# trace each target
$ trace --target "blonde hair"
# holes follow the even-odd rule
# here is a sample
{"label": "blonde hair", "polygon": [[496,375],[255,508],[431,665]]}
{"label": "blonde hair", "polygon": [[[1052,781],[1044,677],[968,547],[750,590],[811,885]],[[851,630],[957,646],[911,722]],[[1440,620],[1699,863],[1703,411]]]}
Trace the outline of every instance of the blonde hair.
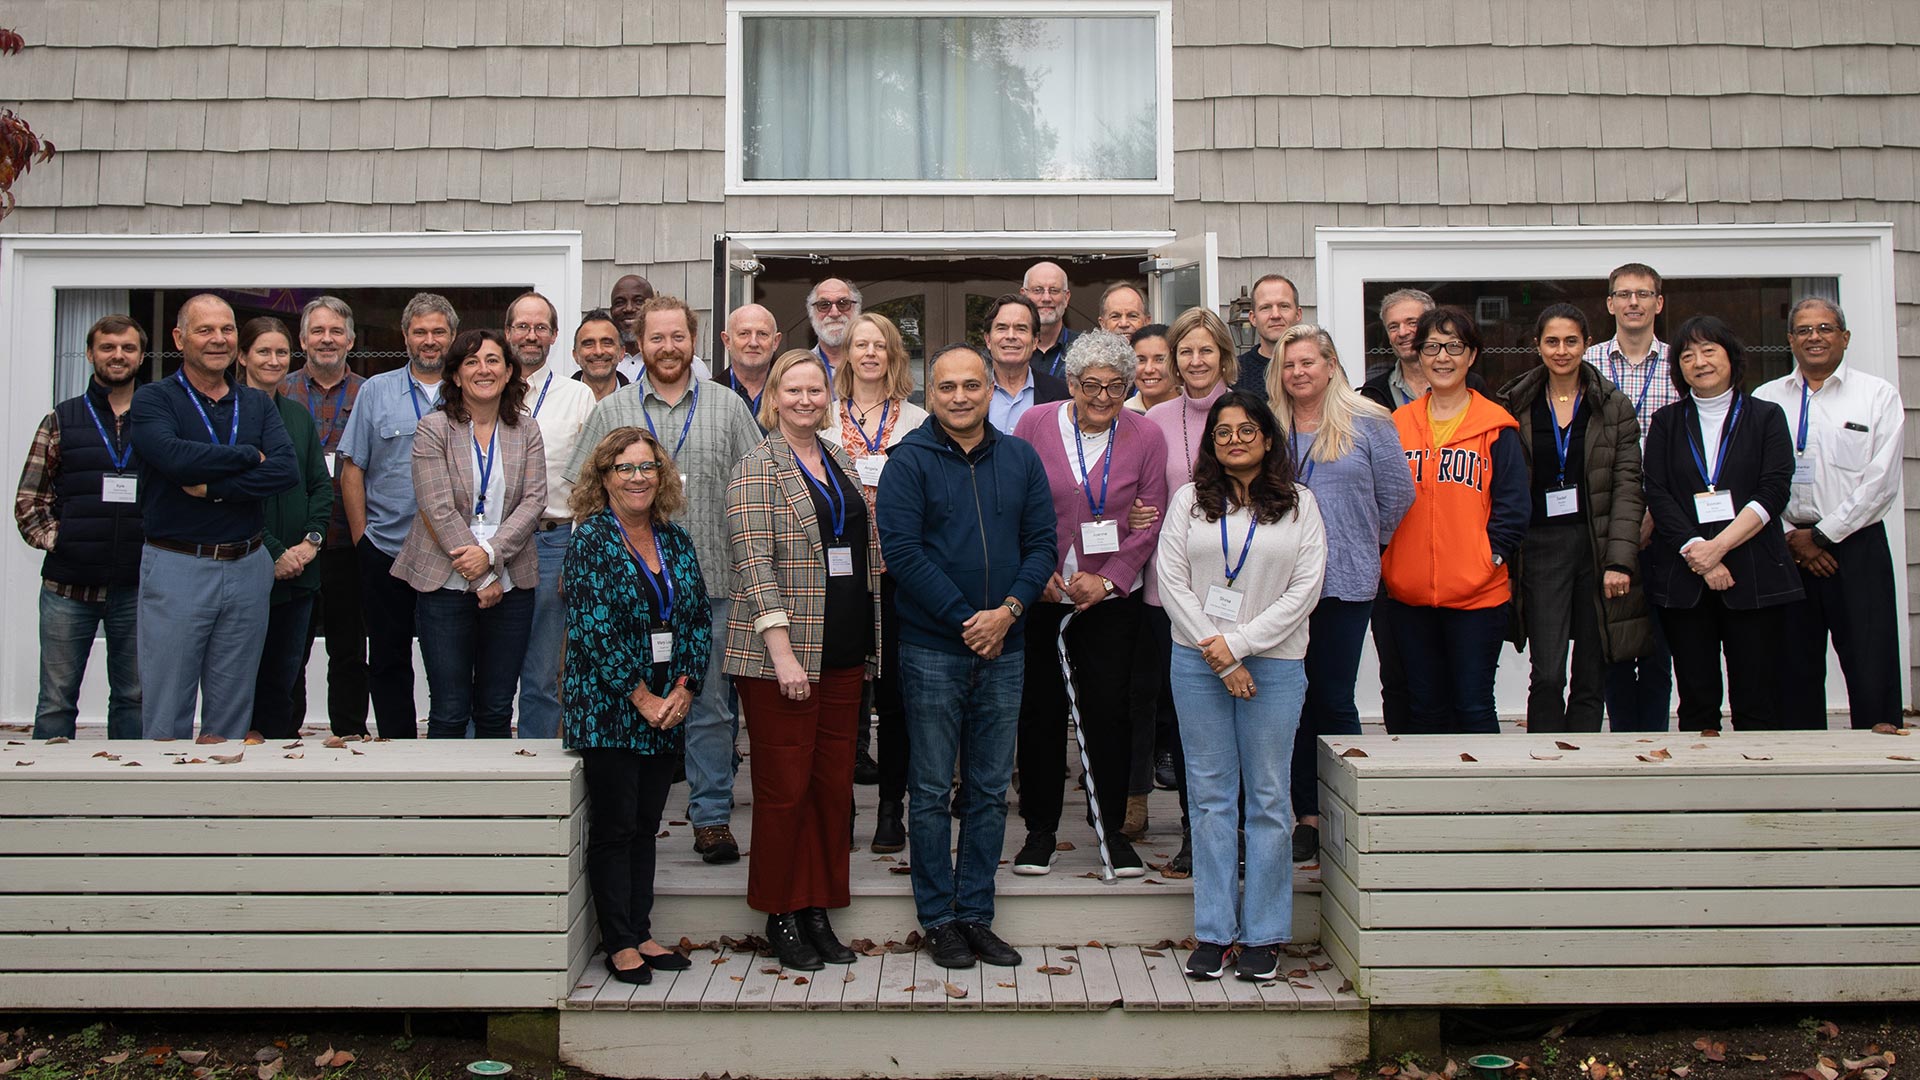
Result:
{"label": "blonde hair", "polygon": [[1238,360],[1231,334],[1223,320],[1214,312],[1203,307],[1195,307],[1187,310],[1177,317],[1167,332],[1171,362],[1178,370],[1178,348],[1184,338],[1193,332],[1205,332],[1213,338],[1220,354],[1221,382],[1229,388],[1239,379]]}
{"label": "blonde hair", "polygon": [[1320,424],[1310,455],[1314,461],[1329,462],[1345,456],[1354,446],[1358,418],[1388,419],[1389,414],[1383,407],[1359,394],[1349,383],[1330,335],[1321,327],[1307,323],[1299,323],[1287,329],[1277,343],[1267,371],[1269,404],[1289,440],[1294,432],[1291,399],[1285,392],[1283,375],[1285,354],[1289,346],[1298,341],[1312,342],[1331,369],[1332,376],[1322,404]]}
{"label": "blonde hair", "polygon": [[663,466],[657,471],[656,491],[651,509],[652,520],[657,524],[668,522],[684,505],[684,493],[679,471],[662,443],[646,429],[632,426],[615,428],[605,436],[583,464],[568,500],[568,507],[577,524],[608,506],[605,483],[616,462],[635,443],[644,443],[650,447],[654,459]]}
{"label": "blonde hair", "polygon": [[[774,360],[769,372],[763,395],[757,419],[760,426],[770,432],[777,429],[779,387],[784,376],[795,367],[805,363],[812,363],[818,368],[825,383],[825,369],[819,357],[810,350],[794,349],[783,353]],[[816,431],[826,429],[834,419],[835,410],[831,408],[823,408],[815,427]]]}
{"label": "blonde hair", "polygon": [[[872,325],[882,336],[889,360],[883,381],[886,397],[896,401],[904,401],[912,394],[913,386],[909,357],[901,334],[893,322],[885,316],[874,312],[862,312],[849,322],[847,342],[850,350],[853,331],[863,323]],[[843,361],[834,374],[831,390],[837,398],[851,398],[853,382],[853,365],[849,359]]]}

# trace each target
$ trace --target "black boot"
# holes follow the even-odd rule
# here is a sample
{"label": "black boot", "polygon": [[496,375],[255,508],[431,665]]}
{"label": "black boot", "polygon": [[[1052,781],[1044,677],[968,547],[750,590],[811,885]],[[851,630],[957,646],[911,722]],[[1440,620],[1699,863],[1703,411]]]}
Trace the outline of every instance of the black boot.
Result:
{"label": "black boot", "polygon": [[857,751],[855,760],[854,775],[854,784],[863,786],[878,784],[880,779],[880,768],[876,761],[863,747]]}
{"label": "black boot", "polygon": [[900,800],[882,800],[878,806],[876,827],[871,848],[872,852],[885,854],[901,852],[906,846],[903,816],[905,811]]}
{"label": "black boot", "polygon": [[1182,827],[1182,842],[1180,848],[1167,867],[1167,874],[1190,877],[1193,869],[1190,824],[1189,820],[1183,816]]}
{"label": "black boot", "polygon": [[817,971],[825,967],[822,959],[807,935],[799,925],[797,912],[770,914],[767,919],[766,936],[784,969],[799,971]]}
{"label": "black boot", "polygon": [[826,963],[841,965],[854,963],[857,958],[856,954],[838,939],[825,909],[817,907],[803,908],[796,915],[802,932],[815,949],[820,959]]}

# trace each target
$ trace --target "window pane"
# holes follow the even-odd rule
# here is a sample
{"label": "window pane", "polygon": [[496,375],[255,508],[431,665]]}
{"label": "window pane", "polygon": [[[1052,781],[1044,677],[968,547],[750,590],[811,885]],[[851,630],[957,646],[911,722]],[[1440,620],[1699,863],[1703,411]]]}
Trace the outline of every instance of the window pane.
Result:
{"label": "window pane", "polygon": [[1158,122],[1155,19],[1151,16],[1048,17],[755,17],[743,18],[742,85],[743,178],[747,180],[1155,180]]}

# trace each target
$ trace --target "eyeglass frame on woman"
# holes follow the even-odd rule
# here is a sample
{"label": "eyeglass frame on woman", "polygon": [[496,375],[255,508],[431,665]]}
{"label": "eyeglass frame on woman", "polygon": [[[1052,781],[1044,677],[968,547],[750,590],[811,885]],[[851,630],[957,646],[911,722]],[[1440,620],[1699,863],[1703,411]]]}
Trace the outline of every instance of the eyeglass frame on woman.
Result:
{"label": "eyeglass frame on woman", "polygon": [[1468,351],[1469,347],[1465,342],[1455,340],[1447,342],[1428,341],[1422,344],[1419,351],[1421,355],[1430,356],[1437,356],[1444,350],[1448,356],[1459,358]]}
{"label": "eyeglass frame on woman", "polygon": [[644,475],[656,472],[663,468],[662,462],[650,460],[642,462],[616,462],[608,467],[608,471],[624,478],[630,478],[637,475]]}
{"label": "eyeglass frame on woman", "polygon": [[1214,428],[1210,433],[1215,443],[1257,442],[1263,432],[1257,424],[1249,422],[1232,428],[1222,425]]}
{"label": "eyeglass frame on woman", "polygon": [[1097,399],[1103,396],[1115,399],[1124,399],[1127,389],[1127,385],[1124,379],[1116,380],[1110,383],[1093,383],[1082,379],[1076,381],[1078,387],[1089,400]]}

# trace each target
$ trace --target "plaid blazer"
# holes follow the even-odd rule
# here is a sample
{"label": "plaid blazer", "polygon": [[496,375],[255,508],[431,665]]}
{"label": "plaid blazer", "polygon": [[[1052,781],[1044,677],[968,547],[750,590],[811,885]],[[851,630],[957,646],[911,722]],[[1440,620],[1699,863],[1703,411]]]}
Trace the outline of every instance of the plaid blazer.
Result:
{"label": "plaid blazer", "polygon": [[[471,423],[455,421],[438,409],[420,420],[412,447],[411,470],[418,510],[391,573],[421,592],[443,588],[454,569],[448,551],[475,543],[469,525],[475,500]],[[538,588],[539,575],[537,550],[529,540],[546,504],[546,471],[543,445],[538,426],[525,416],[516,425],[496,424],[495,432],[498,448],[495,468],[502,470],[505,504],[512,508],[492,539],[496,571],[502,567],[515,588]]]}
{"label": "plaid blazer", "polygon": [[[734,577],[726,629],[725,674],[773,680],[775,672],[761,635],[768,627],[787,626],[794,653],[813,681],[820,677],[827,575],[826,557],[810,491],[788,444],[776,430],[737,463],[727,490],[726,507]],[[873,598],[874,644],[880,641],[879,568],[881,563],[875,530],[868,529],[867,587]],[[820,445],[850,478],[856,474],[844,450],[822,439]],[[878,655],[868,655],[868,673],[878,675]]]}

